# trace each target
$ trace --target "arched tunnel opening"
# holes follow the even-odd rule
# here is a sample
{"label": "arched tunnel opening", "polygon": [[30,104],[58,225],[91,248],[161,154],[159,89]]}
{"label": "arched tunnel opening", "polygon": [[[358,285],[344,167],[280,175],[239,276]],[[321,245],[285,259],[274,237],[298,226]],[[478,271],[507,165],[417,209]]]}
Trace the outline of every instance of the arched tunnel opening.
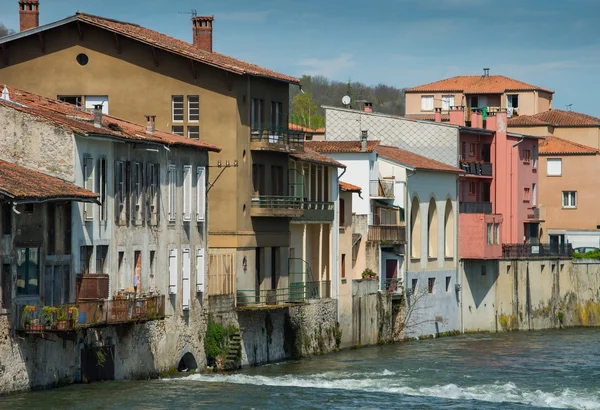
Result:
{"label": "arched tunnel opening", "polygon": [[195,358],[192,353],[186,352],[182,357],[179,362],[177,370],[180,372],[195,370],[199,367],[198,366]]}

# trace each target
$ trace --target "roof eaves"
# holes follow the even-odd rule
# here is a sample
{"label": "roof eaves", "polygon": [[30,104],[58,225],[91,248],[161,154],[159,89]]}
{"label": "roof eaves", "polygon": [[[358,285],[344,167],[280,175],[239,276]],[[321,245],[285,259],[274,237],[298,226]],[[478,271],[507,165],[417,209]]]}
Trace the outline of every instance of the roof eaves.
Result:
{"label": "roof eaves", "polygon": [[383,160],[387,161],[392,162],[405,168],[411,171],[415,171],[418,169],[417,168],[389,157],[385,155],[378,153],[377,155]]}
{"label": "roof eaves", "polygon": [[2,37],[0,37],[0,44],[11,42],[11,41],[26,37],[32,34],[37,34],[50,29],[58,27],[73,22],[77,21],[77,16],[73,15],[63,19],[31,29],[23,31],[13,34]]}

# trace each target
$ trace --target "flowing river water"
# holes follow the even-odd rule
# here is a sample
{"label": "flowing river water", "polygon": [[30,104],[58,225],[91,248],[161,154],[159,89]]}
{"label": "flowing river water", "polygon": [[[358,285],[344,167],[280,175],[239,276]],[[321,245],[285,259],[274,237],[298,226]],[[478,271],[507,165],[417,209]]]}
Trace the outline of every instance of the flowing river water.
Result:
{"label": "flowing river water", "polygon": [[460,336],[344,351],[329,355],[253,368],[230,374],[190,374],[168,379],[144,381],[120,381],[71,386],[59,389],[12,395],[0,398],[0,409],[190,409],[199,408],[244,409],[395,409],[399,408],[422,409],[526,409],[549,408],[600,409],[600,329],[572,329],[558,331],[526,332]]}

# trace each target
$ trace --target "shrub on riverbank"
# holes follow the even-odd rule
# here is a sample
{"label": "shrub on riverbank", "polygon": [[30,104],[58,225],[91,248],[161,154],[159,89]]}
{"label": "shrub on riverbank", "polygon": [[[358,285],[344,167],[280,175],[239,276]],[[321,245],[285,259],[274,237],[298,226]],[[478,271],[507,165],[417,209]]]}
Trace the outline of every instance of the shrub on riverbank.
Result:
{"label": "shrub on riverbank", "polygon": [[223,360],[226,358],[229,348],[229,342],[232,336],[238,332],[238,330],[233,324],[226,327],[219,323],[214,321],[212,317],[209,317],[206,334],[204,341],[204,345],[208,366],[214,366],[218,358]]}

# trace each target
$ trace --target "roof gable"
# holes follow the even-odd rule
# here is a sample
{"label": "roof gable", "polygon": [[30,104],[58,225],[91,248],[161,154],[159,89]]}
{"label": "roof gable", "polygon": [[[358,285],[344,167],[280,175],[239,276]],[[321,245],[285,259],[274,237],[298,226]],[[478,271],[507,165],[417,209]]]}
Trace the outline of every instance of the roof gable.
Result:
{"label": "roof gable", "polygon": [[533,85],[501,75],[491,75],[487,76],[477,75],[469,76],[457,76],[414,87],[407,89],[406,92],[424,92],[449,91],[462,92],[466,94],[484,94],[488,93],[493,94],[500,94],[509,91],[542,91],[550,93],[554,93],[553,91]]}
{"label": "roof gable", "polygon": [[555,109],[551,109],[537,114],[525,116],[520,116],[512,118],[508,121],[508,126],[534,126],[543,125],[571,127],[600,127],[600,118],[595,117],[582,113],[571,111],[567,111]]}
{"label": "roof gable", "polygon": [[600,151],[594,148],[558,137],[549,136],[539,143],[539,155],[599,155]]}

